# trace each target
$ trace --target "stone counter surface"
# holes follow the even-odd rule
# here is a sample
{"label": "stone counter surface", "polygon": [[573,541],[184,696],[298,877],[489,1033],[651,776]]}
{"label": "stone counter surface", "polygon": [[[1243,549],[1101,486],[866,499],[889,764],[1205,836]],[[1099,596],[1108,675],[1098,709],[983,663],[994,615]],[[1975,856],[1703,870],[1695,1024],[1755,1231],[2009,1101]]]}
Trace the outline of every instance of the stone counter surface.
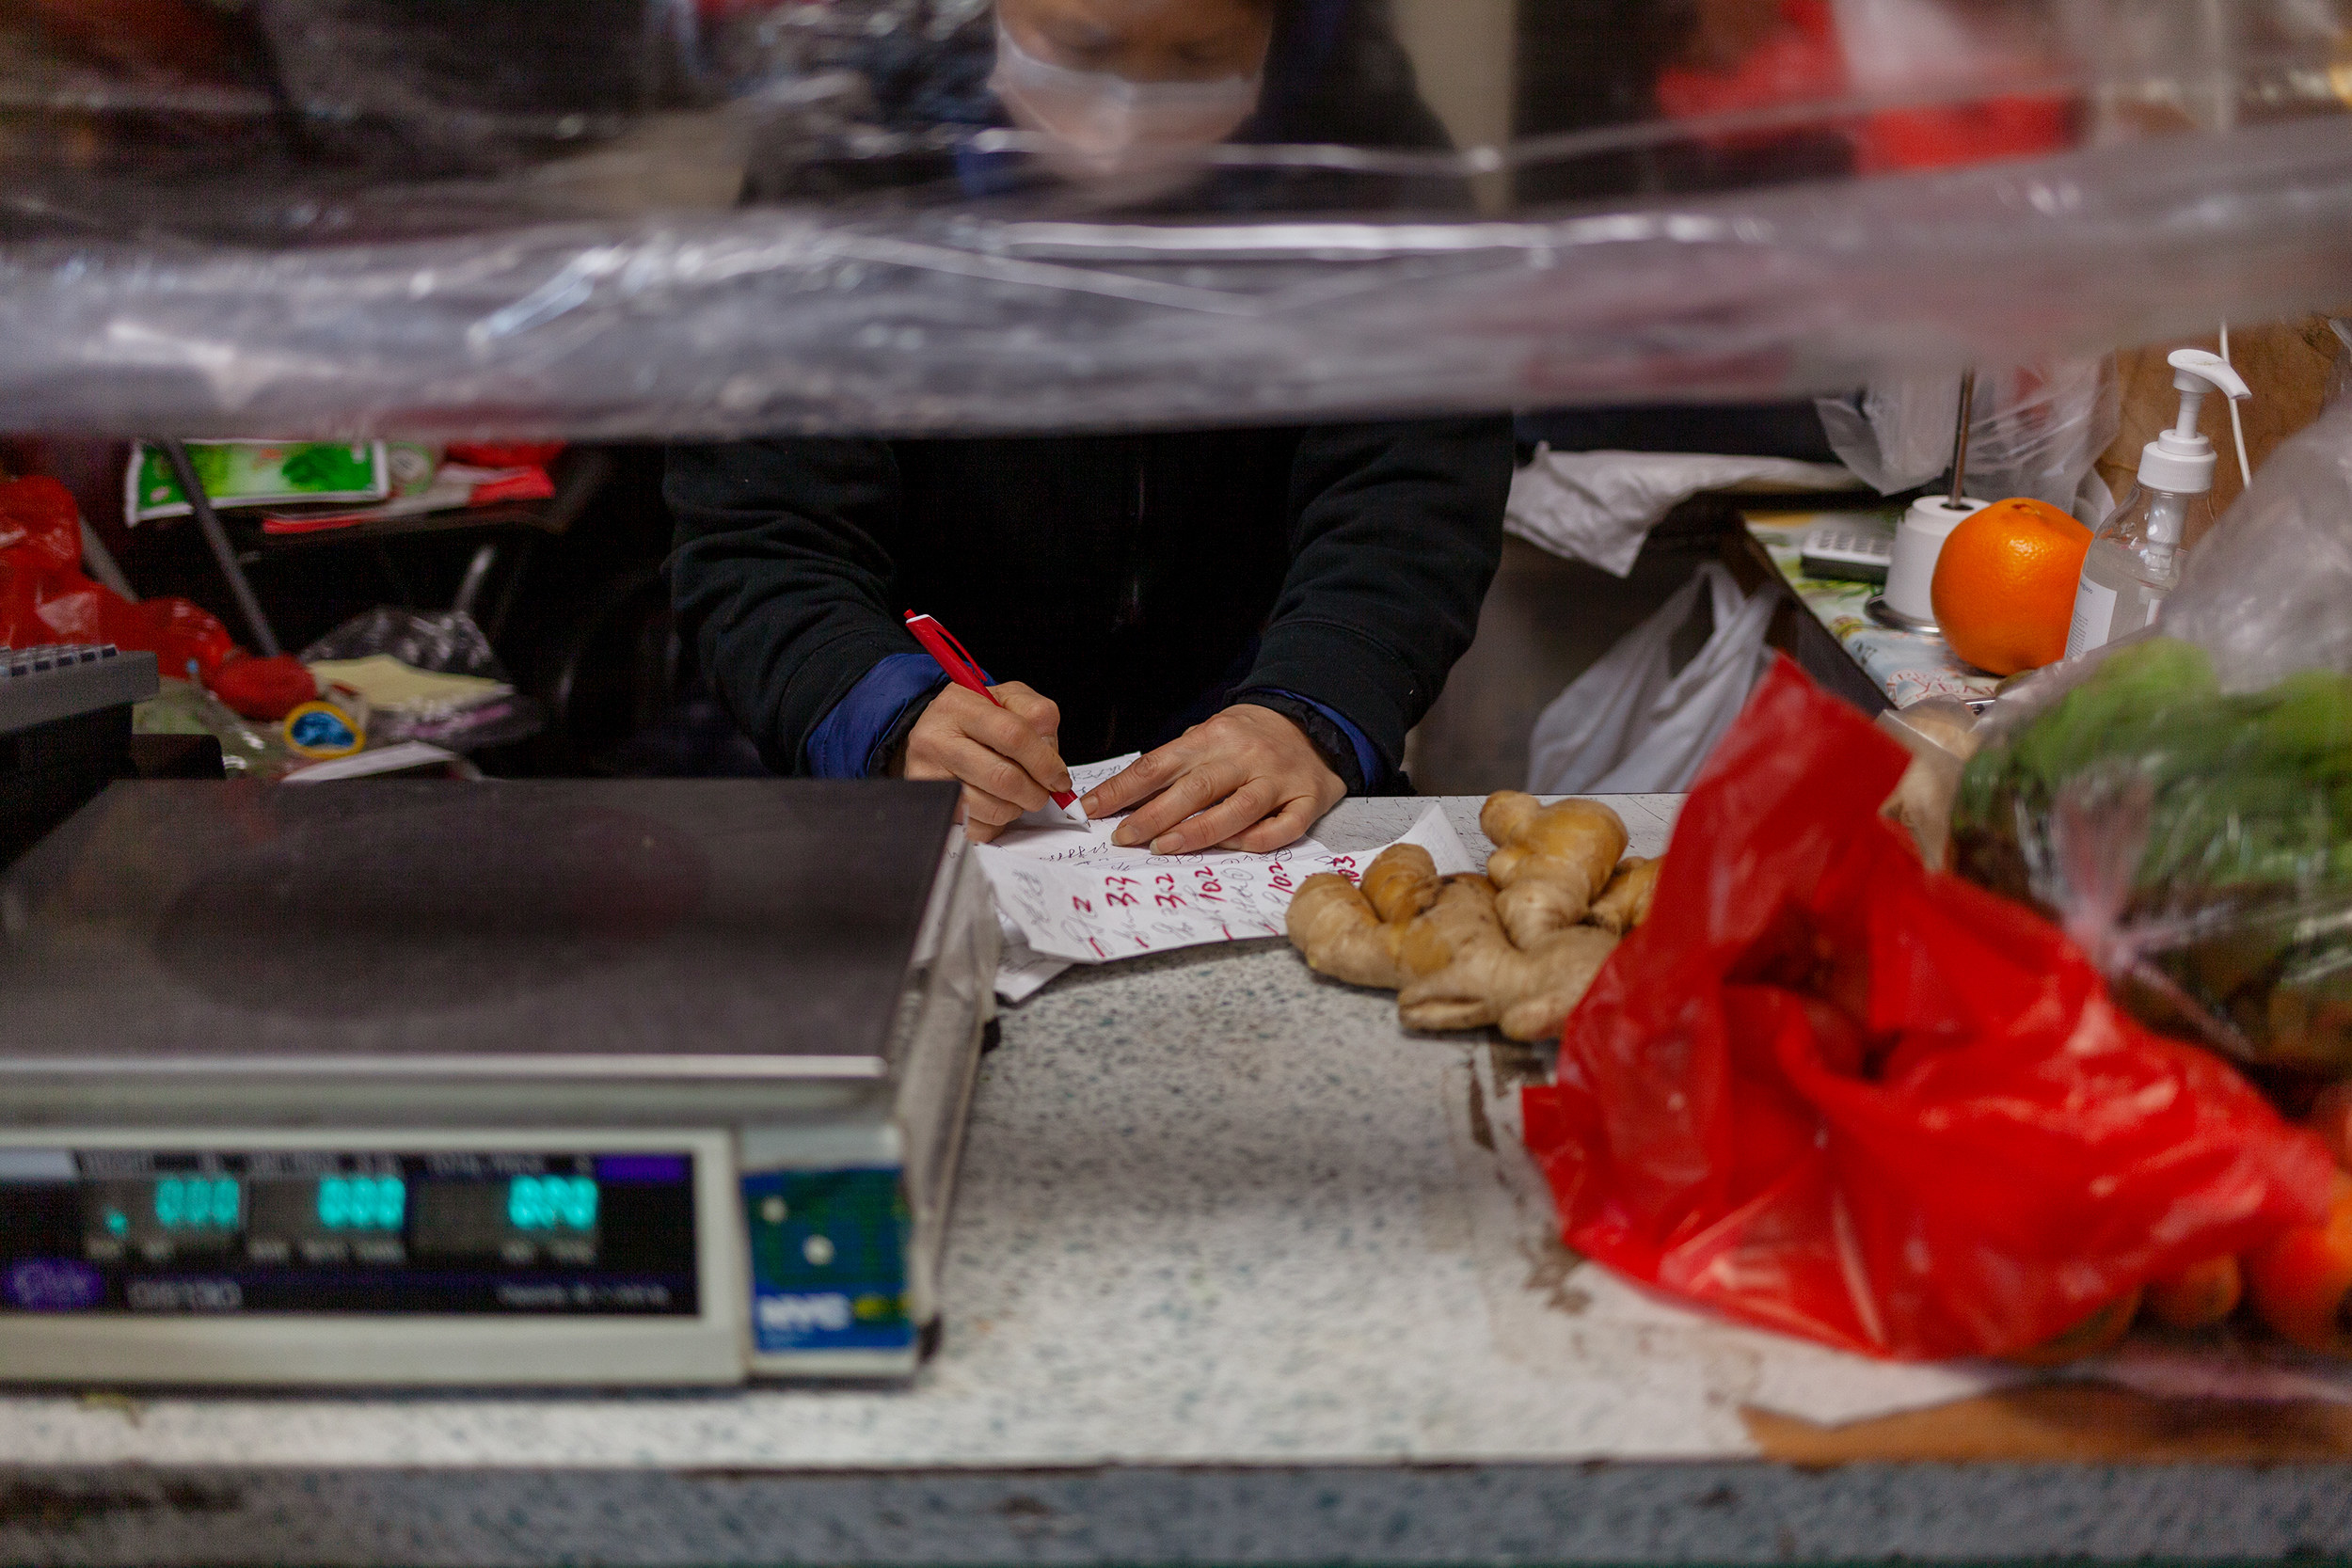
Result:
{"label": "stone counter surface", "polygon": [[[1762,1460],[1743,1409],[1804,1369],[1752,1333],[1660,1312],[1559,1248],[1516,1137],[1516,1084],[1541,1064],[1496,1039],[1411,1037],[1396,1025],[1392,999],[1317,980],[1281,942],[1258,942],[1072,974],[1005,1019],[1005,1046],[983,1068],[946,1273],[946,1342],[914,1387],[568,1397],[0,1398],[0,1562],[87,1563],[1423,1562],[2012,1557],[2044,1553],[2196,1558],[2352,1550],[2352,1469],[2341,1464],[1780,1464]],[[1422,802],[1348,803],[1317,832],[1336,847],[1372,847],[1409,828]],[[1673,801],[1623,801],[1639,851],[1661,849]],[[1476,801],[1446,803],[1476,849]]]}

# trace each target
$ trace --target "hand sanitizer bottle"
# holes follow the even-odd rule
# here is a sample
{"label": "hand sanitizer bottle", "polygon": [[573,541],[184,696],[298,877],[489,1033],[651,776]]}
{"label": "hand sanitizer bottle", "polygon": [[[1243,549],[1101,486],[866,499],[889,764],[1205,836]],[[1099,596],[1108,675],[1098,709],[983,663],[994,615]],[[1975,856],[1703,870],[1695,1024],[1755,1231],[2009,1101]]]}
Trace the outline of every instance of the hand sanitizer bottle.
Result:
{"label": "hand sanitizer bottle", "polygon": [[2066,652],[2072,658],[2154,624],[2162,605],[2178,584],[2187,548],[2201,539],[2214,521],[2210,495],[2217,465],[2215,447],[2198,429],[2204,397],[2217,389],[2234,400],[2250,398],[2250,389],[2224,359],[2202,350],[2184,349],[2168,356],[2183,399],[2178,422],[2144,448],[2136,485],[2098,531],[2084,562]]}

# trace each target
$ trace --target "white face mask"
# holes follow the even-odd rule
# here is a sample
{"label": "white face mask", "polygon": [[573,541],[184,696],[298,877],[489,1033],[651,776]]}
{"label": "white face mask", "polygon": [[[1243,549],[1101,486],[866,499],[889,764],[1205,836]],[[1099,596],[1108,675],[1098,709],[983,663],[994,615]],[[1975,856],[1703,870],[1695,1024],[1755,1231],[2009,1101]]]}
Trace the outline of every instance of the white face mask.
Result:
{"label": "white face mask", "polygon": [[1045,156],[1067,175],[1098,176],[1114,172],[1131,156],[1154,150],[1207,147],[1222,141],[1255,113],[1262,92],[1263,75],[1209,81],[1132,82],[1109,72],[1079,71],[1040,59],[1024,49],[999,21],[997,63],[990,85],[1018,125],[1051,137],[1057,147]]}

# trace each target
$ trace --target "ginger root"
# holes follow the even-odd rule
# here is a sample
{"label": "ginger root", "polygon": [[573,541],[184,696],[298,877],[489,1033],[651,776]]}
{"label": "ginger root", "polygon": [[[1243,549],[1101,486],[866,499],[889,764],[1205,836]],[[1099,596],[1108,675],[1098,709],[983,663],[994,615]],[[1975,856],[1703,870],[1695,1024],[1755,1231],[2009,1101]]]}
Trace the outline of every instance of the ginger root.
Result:
{"label": "ginger root", "polygon": [[1910,707],[1878,716],[1878,727],[1902,743],[1912,754],[1913,761],[1879,815],[1907,831],[1921,859],[1931,870],[1949,870],[1950,821],[1963,773],[1980,744],[1975,715],[1963,705],[1949,698],[1930,698]]}
{"label": "ginger root", "polygon": [[1291,939],[1315,971],[1352,984],[1400,990],[1400,1019],[1409,1028],[1438,1031],[1499,1026],[1514,1039],[1531,1040],[1551,1036],[1581,999],[1624,932],[1646,919],[1661,863],[1619,860],[1628,843],[1624,824],[1609,808],[1584,800],[1544,808],[1531,797],[1507,791],[1490,799],[1480,820],[1499,847],[1486,874],[1437,877],[1431,856],[1413,846],[1394,846],[1373,862],[1359,888],[1336,876],[1311,877],[1295,894],[1287,921]]}
{"label": "ginger root", "polygon": [[1410,1028],[1443,1031],[1499,1025],[1513,1039],[1534,1040],[1553,1033],[1583,995],[1618,942],[1618,937],[1592,927],[1575,927],[1550,935],[1528,950],[1513,944],[1500,918],[1499,902],[1485,879],[1452,879],[1427,921],[1445,916],[1452,924],[1450,963],[1404,986],[1400,999],[1400,1020]]}
{"label": "ginger root", "polygon": [[1481,813],[1481,827],[1498,847],[1487,866],[1487,876],[1502,890],[1497,907],[1504,929],[1518,947],[1531,950],[1548,937],[1579,925],[1606,888],[1629,842],[1623,820],[1611,808],[1590,800],[1569,800],[1547,807],[1522,792],[1505,791],[1491,796]]}
{"label": "ginger root", "polygon": [[1409,976],[1399,968],[1399,956],[1407,925],[1438,898],[1438,880],[1429,852],[1416,846],[1397,845],[1383,852],[1367,871],[1360,888],[1337,875],[1322,874],[1306,879],[1295,893],[1285,920],[1289,937],[1314,970],[1351,984],[1387,990],[1399,989]]}
{"label": "ginger root", "polygon": [[1408,921],[1430,908],[1438,897],[1439,881],[1430,851],[1416,845],[1398,844],[1383,851],[1367,870],[1361,885],[1363,893],[1378,918],[1387,923]]}
{"label": "ginger root", "polygon": [[1603,895],[1595,902],[1588,917],[1593,925],[1619,936],[1646,923],[1653,903],[1657,883],[1663,865],[1662,859],[1635,859],[1621,863]]}

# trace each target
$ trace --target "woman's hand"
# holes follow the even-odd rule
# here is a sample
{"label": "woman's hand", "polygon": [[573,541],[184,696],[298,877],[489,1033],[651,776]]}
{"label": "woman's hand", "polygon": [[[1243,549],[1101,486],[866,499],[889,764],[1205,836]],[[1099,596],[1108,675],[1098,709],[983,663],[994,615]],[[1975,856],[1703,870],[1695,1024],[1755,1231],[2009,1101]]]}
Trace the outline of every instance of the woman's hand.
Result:
{"label": "woman's hand", "polygon": [[1086,797],[1082,803],[1090,818],[1115,816],[1147,800],[1118,831],[1114,842],[1130,847],[1148,844],[1152,853],[1169,855],[1223,847],[1257,853],[1272,853],[1295,843],[1347,793],[1345,787],[1295,723],[1270,709],[1244,704],[1232,707],[1148,755]]}
{"label": "woman's hand", "polygon": [[992,689],[1002,708],[978,694],[951,685],[940,692],[908,735],[900,776],[914,780],[955,780],[964,786],[959,815],[972,841],[988,844],[1025,813],[1052,805],[1052,792],[1068,792],[1073,787],[1057,750],[1058,706],[1022,683],[1009,683]]}

